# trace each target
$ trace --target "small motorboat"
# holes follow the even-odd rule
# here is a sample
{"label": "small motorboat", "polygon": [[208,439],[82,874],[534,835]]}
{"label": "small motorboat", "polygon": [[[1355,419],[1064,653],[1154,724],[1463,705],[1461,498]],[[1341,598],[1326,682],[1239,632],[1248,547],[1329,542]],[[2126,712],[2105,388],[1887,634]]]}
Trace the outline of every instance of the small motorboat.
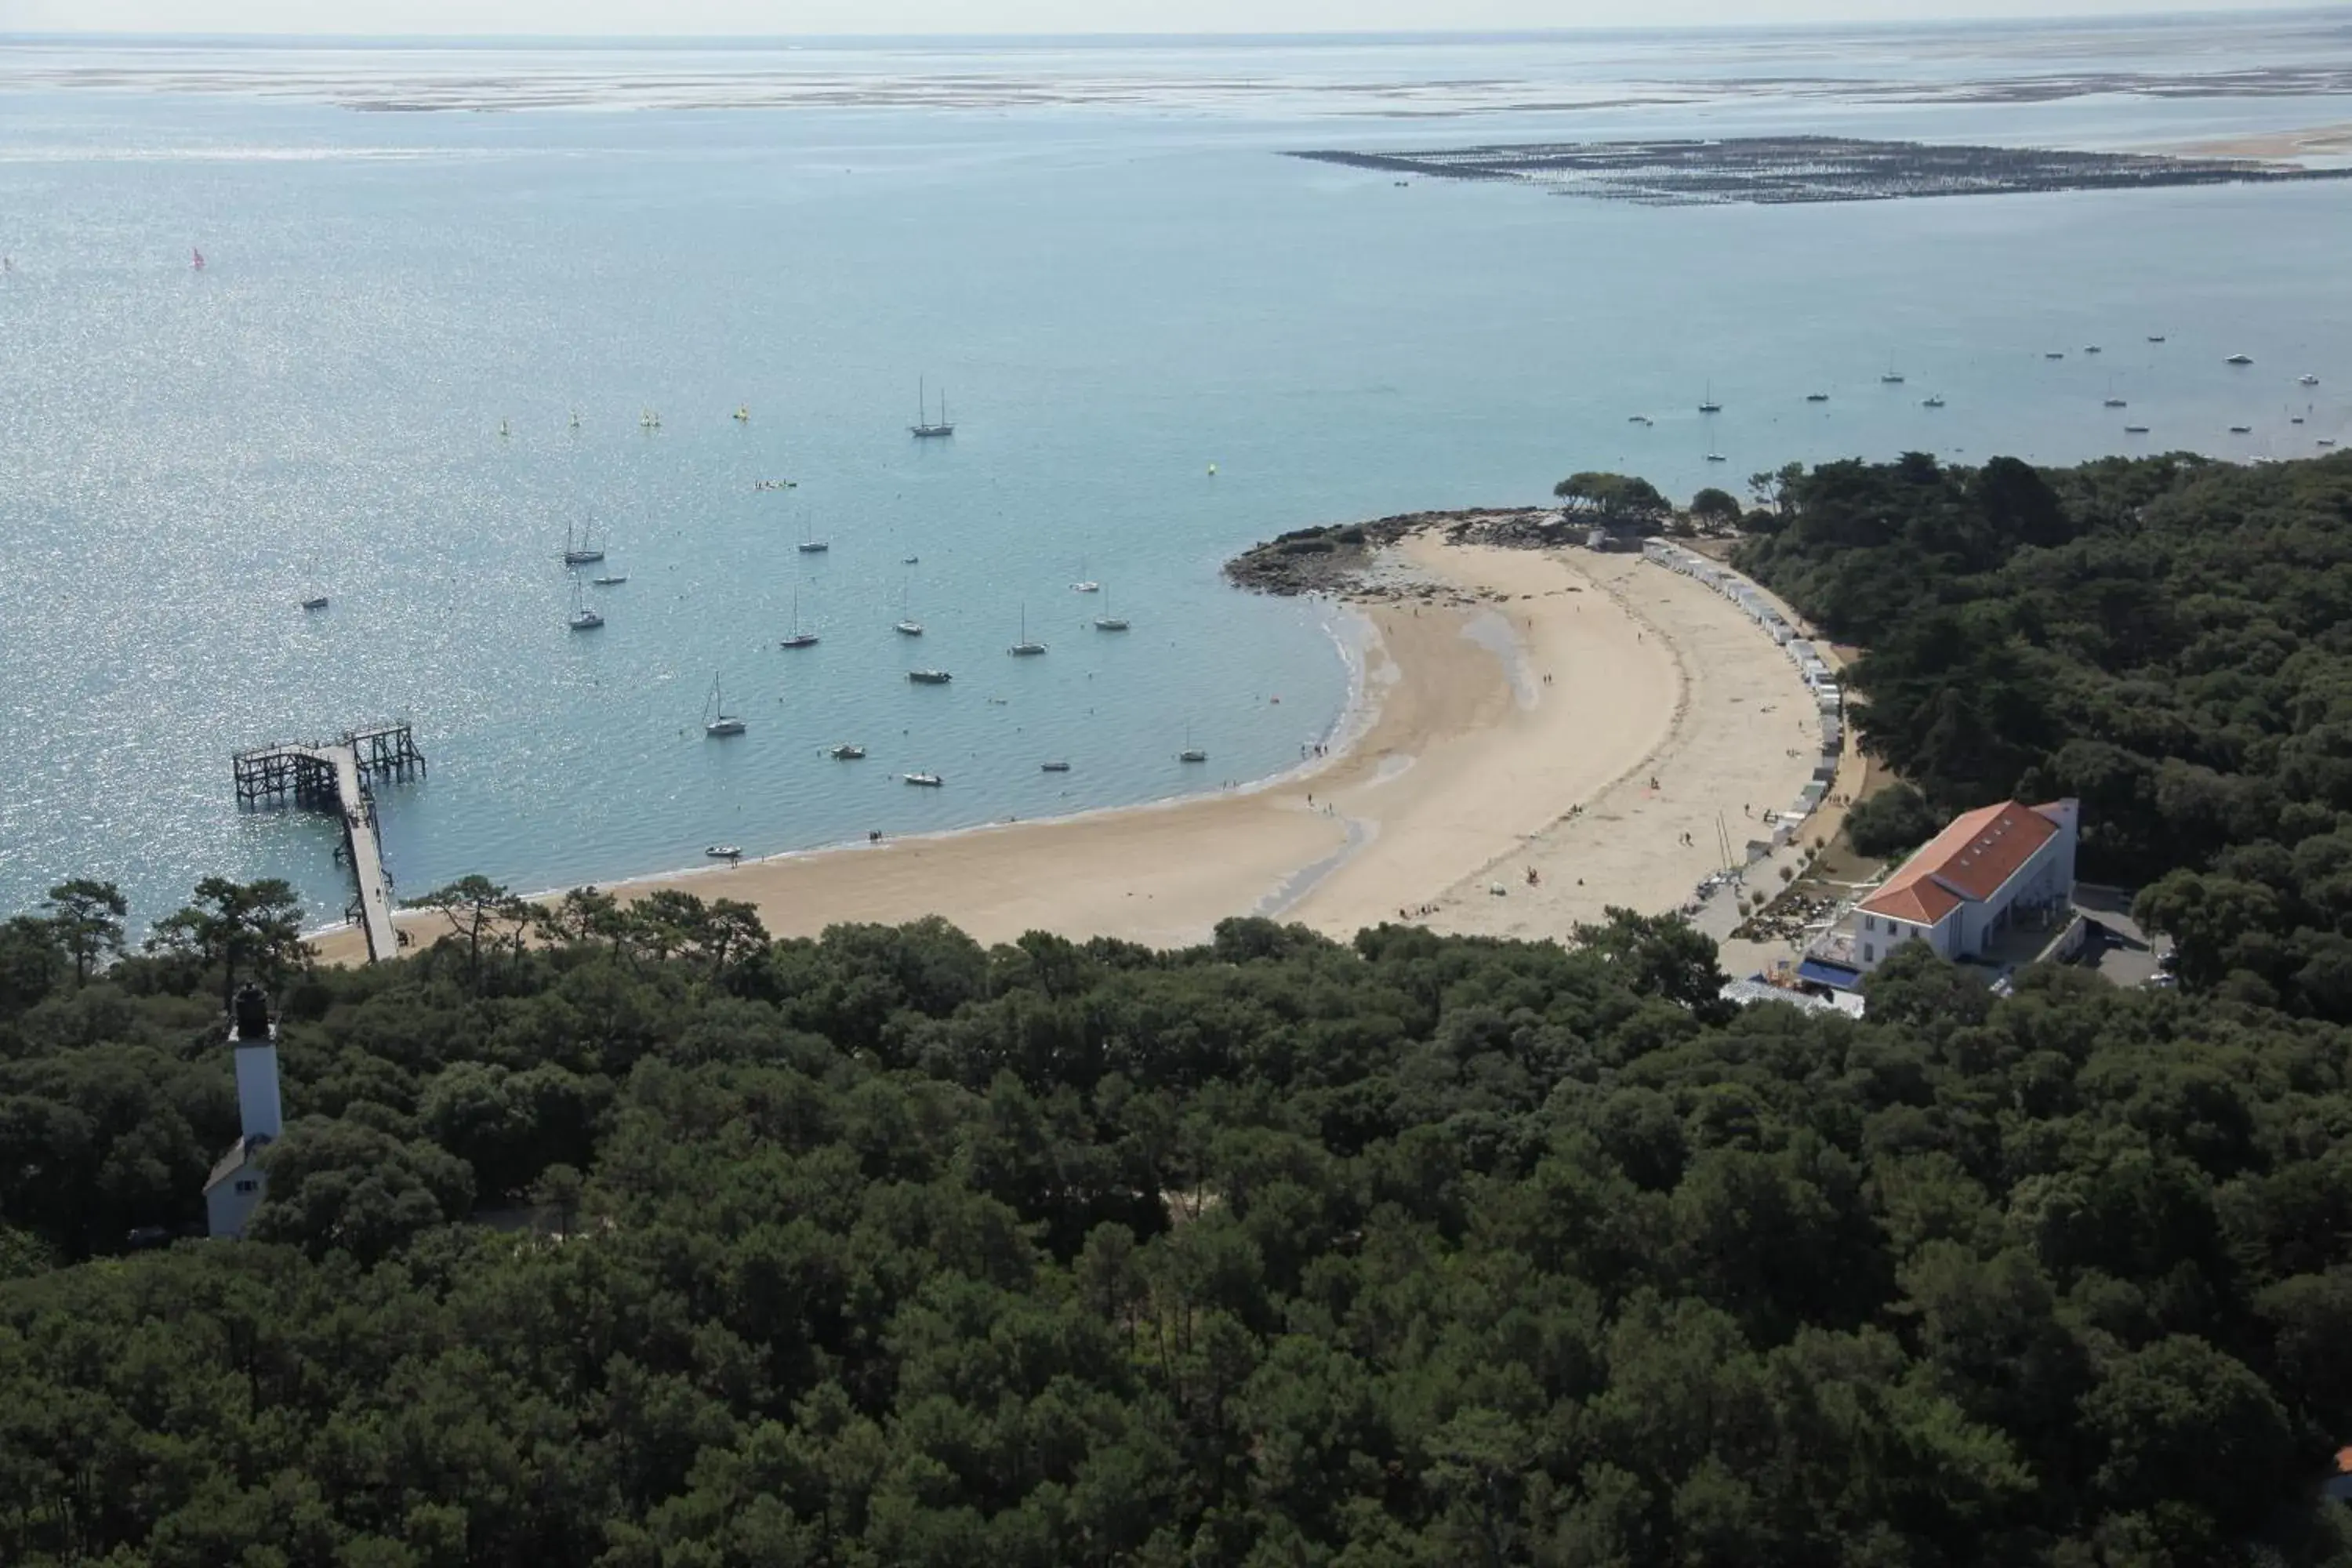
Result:
{"label": "small motorboat", "polygon": [[1100,592],[1100,583],[1089,580],[1072,583],[1071,587],[1072,592],[1083,594],[1093,594]]}
{"label": "small motorboat", "polygon": [[2143,425],[2126,425],[2124,431],[2128,434],[2142,435],[2149,433],[2150,426]]}
{"label": "small motorboat", "polygon": [[739,423],[748,422],[749,418],[748,405],[740,405],[732,416]]}
{"label": "small motorboat", "polygon": [[835,761],[863,760],[866,755],[866,747],[857,744],[845,743],[830,748],[827,754]]}
{"label": "small motorboat", "polygon": [[319,595],[307,597],[300,601],[300,607],[307,611],[314,611],[326,608],[330,602],[328,595]]}
{"label": "small motorboat", "polygon": [[2320,378],[2311,374],[2305,374],[2298,378],[2299,384],[2308,387],[2319,385]]}
{"label": "small motorboat", "polygon": [[2160,344],[2167,342],[2166,336],[2161,334],[2151,334],[2147,336],[2147,341],[2151,343]]}
{"label": "small motorboat", "polygon": [[915,669],[908,672],[908,679],[912,683],[944,685],[951,681],[951,673],[942,669]]}
{"label": "small motorboat", "polygon": [[2316,446],[2325,448],[2331,448],[2337,446],[2337,441],[2333,438],[2321,437],[2316,439]]}
{"label": "small motorboat", "polygon": [[627,574],[605,574],[590,579],[592,585],[602,586],[613,586],[625,584],[628,580]]}
{"label": "small motorboat", "polygon": [[1932,395],[1923,401],[1922,406],[1932,409],[1938,409],[1946,406],[1946,401],[1939,395]]}
{"label": "small motorboat", "polygon": [[1807,395],[1806,401],[1810,403],[1825,403],[1830,400],[1830,394],[1817,392]]}
{"label": "small motorboat", "polygon": [[916,554],[909,554],[902,557],[902,564],[912,565],[919,563],[919,556]]}
{"label": "small motorboat", "polygon": [[714,844],[706,847],[704,853],[708,858],[733,862],[740,860],[742,855],[741,849],[737,846]]}
{"label": "small motorboat", "polygon": [[1048,761],[1041,764],[1041,771],[1047,773],[1067,773],[1071,771],[1071,764],[1066,761]]}
{"label": "small motorboat", "polygon": [[2252,426],[2245,425],[2233,425],[2229,427],[2230,433],[2240,435],[2251,434]]}
{"label": "small motorboat", "polygon": [[2066,357],[2063,351],[2049,351],[2044,353],[2045,360],[2053,361],[2059,361]]}
{"label": "small motorboat", "polygon": [[901,776],[907,784],[926,787],[941,787],[944,782],[940,775],[925,772],[911,772]]}
{"label": "small motorboat", "polygon": [[2236,366],[2252,365],[2254,362],[2252,357],[2242,353],[2231,354],[2225,361],[2226,363]]}
{"label": "small motorboat", "polygon": [[2103,352],[2101,346],[2096,344],[2084,346],[2083,352],[2086,354],[2097,354]]}

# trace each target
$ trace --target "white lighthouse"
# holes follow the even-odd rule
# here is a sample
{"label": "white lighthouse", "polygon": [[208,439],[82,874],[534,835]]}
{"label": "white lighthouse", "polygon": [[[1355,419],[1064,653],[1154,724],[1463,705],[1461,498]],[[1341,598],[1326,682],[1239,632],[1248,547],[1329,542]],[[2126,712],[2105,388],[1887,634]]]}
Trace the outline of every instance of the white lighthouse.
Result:
{"label": "white lighthouse", "polygon": [[233,1049],[241,1124],[240,1138],[214,1167],[205,1188],[210,1235],[216,1237],[240,1237],[265,1192],[266,1176],[257,1163],[260,1152],[281,1132],[282,1117],[274,1022],[269,1016],[267,998],[258,987],[249,984],[240,989],[235,999],[227,1031]]}

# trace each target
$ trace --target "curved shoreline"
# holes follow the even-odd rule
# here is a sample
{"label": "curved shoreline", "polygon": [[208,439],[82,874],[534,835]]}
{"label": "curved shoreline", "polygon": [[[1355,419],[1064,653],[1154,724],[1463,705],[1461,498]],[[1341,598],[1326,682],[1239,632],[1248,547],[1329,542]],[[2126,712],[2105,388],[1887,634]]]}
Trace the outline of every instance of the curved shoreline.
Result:
{"label": "curved shoreline", "polygon": [[[1275,774],[1213,792],[864,844],[797,850],[730,866],[714,864],[604,885],[626,900],[665,888],[751,902],[777,936],[814,935],[836,922],[897,922],[939,914],[988,942],[1037,929],[1172,947],[1205,940],[1219,919],[1261,913],[1341,936],[1385,920],[1499,934],[1559,936],[1607,903],[1677,908],[1706,868],[1680,821],[1619,829],[1619,819],[1659,813],[1619,799],[1660,768],[1677,773],[1673,794],[1718,802],[1789,797],[1769,779],[1782,736],[1747,725],[1710,735],[1723,715],[1695,699],[1712,690],[1706,661],[1725,662],[1743,692],[1776,677],[1802,689],[1781,652],[1719,595],[1629,556],[1454,542],[1422,532],[1381,551],[1373,582],[1334,603],[1328,626],[1349,666],[1349,701],[1327,731],[1326,752]],[[316,939],[323,958],[347,961],[357,942],[347,930]],[[410,912],[400,923],[421,941],[436,933],[438,917]],[[1502,869],[1522,859],[1548,887]]]}

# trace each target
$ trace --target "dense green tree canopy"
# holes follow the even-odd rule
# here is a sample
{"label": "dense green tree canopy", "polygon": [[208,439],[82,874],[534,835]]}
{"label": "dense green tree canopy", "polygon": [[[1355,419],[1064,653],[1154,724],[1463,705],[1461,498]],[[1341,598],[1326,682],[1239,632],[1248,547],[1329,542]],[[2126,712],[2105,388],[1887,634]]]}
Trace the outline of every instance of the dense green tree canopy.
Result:
{"label": "dense green tree canopy", "polygon": [[1715,953],[1679,924],[1618,912],[1564,949],[1379,929],[1349,944],[1251,921],[1185,952],[1035,935],[990,949],[936,921],[778,942],[692,899],[624,906],[586,896],[547,916],[576,939],[490,953],[463,934],[398,963],[302,975],[279,992],[288,1119],[253,1239],[124,1254],[137,1228],[197,1222],[205,1165],[236,1129],[212,972],[141,956],[0,1009],[0,1562],[572,1564],[1864,1564],[2322,1563],[2352,1549],[2315,1488],[2332,1443],[2352,1430],[2351,1036],[2220,997],[2113,991],[2076,972],[2031,972],[2006,1000],[1914,949],[1874,979],[1867,1020],[1715,1007]]}
{"label": "dense green tree canopy", "polygon": [[1664,518],[1672,510],[1670,502],[1648,480],[1636,477],[1603,471],[1581,471],[1559,481],[1554,488],[1554,495],[1566,502],[1570,510],[1588,512],[1606,521],[1645,522]]}
{"label": "dense green tree canopy", "polygon": [[2185,976],[2247,999],[2352,1020],[2352,456],[2241,468],[2181,455],[2040,471],[2011,458],[1959,468],[1916,453],[1894,464],[1828,463],[1785,482],[1783,526],[1744,545],[1739,562],[1834,635],[1867,649],[1847,673],[1862,739],[1943,812],[2009,796],[2082,798],[2084,875],[2150,886],[2140,914],[2179,942]]}

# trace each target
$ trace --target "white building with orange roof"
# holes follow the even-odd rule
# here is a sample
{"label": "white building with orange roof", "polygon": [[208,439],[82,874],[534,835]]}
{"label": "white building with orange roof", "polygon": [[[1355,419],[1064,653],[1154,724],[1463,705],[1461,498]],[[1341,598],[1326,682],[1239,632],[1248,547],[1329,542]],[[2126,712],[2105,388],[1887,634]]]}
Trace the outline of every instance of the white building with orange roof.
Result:
{"label": "white building with orange roof", "polygon": [[1857,905],[1838,941],[1809,956],[1801,971],[1807,978],[1835,985],[1853,984],[1907,942],[1925,942],[1937,955],[1951,961],[1981,956],[2026,913],[2041,916],[2068,903],[2072,898],[2079,829],[2079,803],[2071,798],[2039,805],[2004,802],[1959,816]]}

